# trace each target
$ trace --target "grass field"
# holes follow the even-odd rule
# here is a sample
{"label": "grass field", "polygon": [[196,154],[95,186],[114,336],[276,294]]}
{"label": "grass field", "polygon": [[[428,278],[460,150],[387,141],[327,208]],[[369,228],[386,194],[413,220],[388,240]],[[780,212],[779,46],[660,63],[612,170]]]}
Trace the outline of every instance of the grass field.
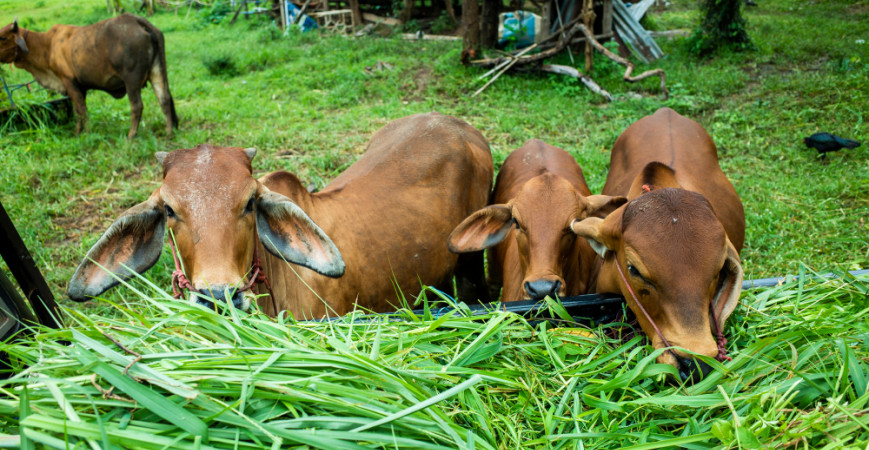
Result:
{"label": "grass field", "polygon": [[[98,308],[68,303],[77,331],[48,332],[8,350],[34,366],[28,376],[32,387],[26,396],[15,381],[1,385],[8,398],[0,399],[0,431],[13,436],[24,423],[40,445],[61,446],[64,433],[102,445],[119,433],[143,448],[206,446],[200,423],[214,430],[208,445],[233,446],[232,442],[293,443],[329,448],[352,447],[351,429],[371,425],[363,440],[376,447],[581,448],[735,447],[862,448],[869,446],[869,369],[869,287],[864,279],[800,284],[746,293],[726,330],[735,359],[696,387],[672,387],[662,382],[664,370],[640,340],[619,343],[594,330],[591,337],[567,334],[496,312],[477,322],[454,315],[440,321],[428,316],[381,324],[292,325],[255,316],[221,317],[183,304],[154,302],[166,296],[147,285],[168,286],[171,258],[165,251],[160,263],[135,284],[143,294],[124,288],[112,290]],[[129,103],[95,91],[89,98],[90,132],[74,137],[72,123],[25,130],[3,128],[0,137],[0,197],[53,289],[59,295],[83,255],[118,214],[146,198],[159,184],[160,171],[152,153],[203,143],[257,147],[256,174],[284,168],[321,188],[357,158],[372,133],[394,118],[432,110],[461,117],[482,131],[491,144],[497,164],[530,137],[568,149],[581,163],[593,193],[603,186],[612,142],[631,123],[665,105],[701,122],[717,142],[723,168],[744,201],[748,237],[742,255],[746,278],[857,269],[869,267],[869,42],[869,1],[756,0],[760,5],[745,12],[756,50],[696,60],[685,52],[682,39],[658,41],[668,56],[652,66],[665,69],[671,97],[663,102],[654,79],[632,86],[621,81],[622,68],[597,57],[593,77],[617,98],[610,104],[566,77],[528,73],[508,74],[473,100],[482,71],[461,66],[459,43],[292,33],[284,37],[265,21],[216,22],[210,10],[164,11],[150,18],[166,35],[170,83],[182,125],[173,141],[165,140],[164,120],[152,92],[144,92],[144,124],[135,140],[128,142]],[[87,24],[108,17],[103,0],[40,1],[0,0],[0,25],[17,16],[22,27],[44,30],[54,23]],[[134,413],[126,401],[103,397],[90,382],[90,373],[99,373],[104,387],[129,361],[98,330],[106,330],[144,356],[148,367],[184,386],[149,384],[146,394],[118,385],[125,399],[141,394]],[[679,0],[647,17],[647,27],[661,30],[693,27],[697,20],[695,1]],[[863,141],[859,149],[830,154],[827,166],[800,139],[819,130]],[[165,402],[186,406],[188,427],[156,411],[175,410]],[[433,397],[441,399],[437,405],[372,425]],[[31,80],[30,74],[4,66],[0,72],[12,84]],[[32,94],[16,93],[16,101],[43,101],[52,95],[36,88]],[[319,362],[301,365],[299,354]],[[377,70],[380,61],[393,68]]]}

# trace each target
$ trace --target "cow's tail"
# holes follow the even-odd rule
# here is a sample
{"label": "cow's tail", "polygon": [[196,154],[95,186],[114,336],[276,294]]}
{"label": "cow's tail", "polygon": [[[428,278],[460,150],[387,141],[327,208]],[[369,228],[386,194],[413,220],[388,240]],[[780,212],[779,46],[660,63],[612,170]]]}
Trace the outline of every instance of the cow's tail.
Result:
{"label": "cow's tail", "polygon": [[173,99],[169,87],[168,75],[166,62],[164,37],[161,31],[148,21],[138,16],[137,19],[150,36],[156,52],[155,58],[151,68],[150,81],[165,115],[170,122],[172,127],[178,129],[179,121],[175,108]]}

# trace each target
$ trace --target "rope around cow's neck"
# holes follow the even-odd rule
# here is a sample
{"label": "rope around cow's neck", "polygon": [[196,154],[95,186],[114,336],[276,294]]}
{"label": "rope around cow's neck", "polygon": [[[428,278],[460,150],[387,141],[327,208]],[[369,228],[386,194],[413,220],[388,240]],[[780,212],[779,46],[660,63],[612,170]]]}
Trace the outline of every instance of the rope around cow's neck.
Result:
{"label": "rope around cow's neck", "polygon": [[[254,244],[254,250],[249,281],[239,288],[238,292],[243,292],[247,290],[252,290],[257,295],[256,283],[263,283],[268,289],[274,311],[277,315],[277,310],[276,303],[270,283],[265,273],[262,269],[261,259],[258,256],[258,249],[256,244]],[[175,270],[172,274],[172,285],[174,298],[178,299],[182,298],[184,289],[189,291],[195,288],[186,276],[174,243],[174,235],[170,233],[169,240],[169,244],[175,265]]]}
{"label": "rope around cow's neck", "polygon": [[172,286],[174,298],[178,299],[182,298],[184,289],[188,290],[193,290],[194,287],[185,274],[176,250],[174,243],[174,235],[170,233],[169,240],[169,244],[175,265],[175,270],[172,274]]}
{"label": "rope around cow's neck", "polygon": [[[656,333],[672,355],[678,359],[678,355],[672,350],[673,346],[669,343],[637,297],[622,270],[615,252],[610,251],[606,255],[612,254],[614,258],[614,263],[620,276],[632,298],[640,311],[653,328]],[[726,345],[727,341],[722,332],[719,328],[713,305],[710,300],[710,311],[715,332],[717,344],[718,352],[715,359],[721,362],[731,360],[726,351]]]}

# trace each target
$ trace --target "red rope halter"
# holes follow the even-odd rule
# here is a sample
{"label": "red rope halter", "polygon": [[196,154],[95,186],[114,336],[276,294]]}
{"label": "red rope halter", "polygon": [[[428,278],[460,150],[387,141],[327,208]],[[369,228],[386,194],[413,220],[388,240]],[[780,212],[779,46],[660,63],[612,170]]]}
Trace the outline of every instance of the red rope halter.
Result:
{"label": "red rope halter", "polygon": [[174,298],[179,299],[183,296],[183,289],[190,290],[194,289],[193,285],[186,276],[175,248],[173,236],[170,235],[169,244],[175,265],[175,270],[172,274],[172,285]]}
{"label": "red rope halter", "polygon": [[[632,288],[624,274],[616,257],[614,262],[618,271],[634,302],[646,319],[652,326],[654,330],[667,348],[667,351],[671,353],[674,357],[678,358],[678,355],[672,350],[672,346],[664,336],[635,294]],[[733,360],[727,355],[726,346],[727,341],[722,332],[719,328],[717,318],[712,304],[710,300],[710,309],[717,342],[718,352],[715,359],[721,362]]]}
{"label": "red rope halter", "polygon": [[[265,273],[262,269],[262,264],[258,254],[258,247],[254,243],[254,251],[251,266],[251,270],[248,282],[239,288],[237,292],[243,292],[250,289],[254,294],[258,294],[256,287],[256,283],[263,283],[268,290],[275,313],[277,315],[277,310],[275,300],[270,283]],[[189,291],[194,289],[194,287],[185,274],[175,246],[173,236],[170,235],[169,244],[175,265],[175,270],[172,274],[172,285],[174,298],[178,299],[182,298],[184,289]]]}

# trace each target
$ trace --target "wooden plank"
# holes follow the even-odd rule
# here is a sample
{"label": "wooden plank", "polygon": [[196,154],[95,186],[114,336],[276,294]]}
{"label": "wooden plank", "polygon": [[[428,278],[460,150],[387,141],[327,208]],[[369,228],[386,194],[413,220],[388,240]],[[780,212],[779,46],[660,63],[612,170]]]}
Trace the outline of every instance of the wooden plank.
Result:
{"label": "wooden plank", "polygon": [[459,36],[439,35],[432,35],[426,34],[420,31],[416,33],[405,33],[401,35],[402,39],[407,40],[431,40],[454,41],[458,41],[463,39]]}
{"label": "wooden plank", "polygon": [[612,26],[613,18],[613,13],[612,0],[603,0],[603,10],[601,35],[611,35],[613,30],[613,24]]}
{"label": "wooden plank", "polygon": [[399,20],[392,18],[386,17],[382,17],[371,13],[363,12],[361,17],[366,21],[376,23],[382,23],[386,25],[390,25],[392,26],[402,24]]}
{"label": "wooden plank", "polygon": [[552,0],[548,1],[544,1],[541,12],[541,29],[537,36],[536,42],[539,43],[547,39],[550,35],[550,30],[552,26],[551,18],[553,11],[553,2],[556,0]]}

